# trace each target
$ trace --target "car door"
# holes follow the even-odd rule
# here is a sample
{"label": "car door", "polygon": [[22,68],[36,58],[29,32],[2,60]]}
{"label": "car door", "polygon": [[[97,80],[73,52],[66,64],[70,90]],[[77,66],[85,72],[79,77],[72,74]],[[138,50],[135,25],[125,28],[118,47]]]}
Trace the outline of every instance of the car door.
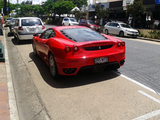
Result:
{"label": "car door", "polygon": [[118,35],[119,35],[119,33],[120,27],[118,23],[114,23],[112,29],[112,33]]}
{"label": "car door", "polygon": [[52,34],[54,34],[56,33],[52,30],[54,29],[49,29],[44,32],[42,34],[39,38],[37,42],[37,46],[35,47],[37,47],[37,51],[38,51],[41,58],[45,61],[47,61],[47,56],[48,44],[47,43],[49,39],[54,35]]}
{"label": "car door", "polygon": [[107,28],[109,33],[113,34],[113,27],[114,23],[111,22],[107,24]]}

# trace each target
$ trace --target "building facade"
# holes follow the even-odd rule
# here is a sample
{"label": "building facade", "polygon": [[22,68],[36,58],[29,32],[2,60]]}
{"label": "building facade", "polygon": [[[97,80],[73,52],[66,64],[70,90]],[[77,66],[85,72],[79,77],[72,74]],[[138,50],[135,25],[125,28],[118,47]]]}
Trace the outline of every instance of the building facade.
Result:
{"label": "building facade", "polygon": [[[109,13],[109,19],[110,19],[118,21],[122,21],[124,22],[129,19],[127,18],[126,13],[126,6],[131,4],[135,1],[141,1],[139,0],[88,0],[88,9],[87,7],[88,15],[88,19],[93,18],[95,14],[94,5],[97,3],[101,3],[101,5],[102,7],[103,5],[104,9],[108,9]],[[142,19],[145,19],[146,21],[150,20],[148,21],[160,20],[160,0],[143,0],[143,4],[146,8],[146,12],[145,12],[143,17],[142,15]]]}

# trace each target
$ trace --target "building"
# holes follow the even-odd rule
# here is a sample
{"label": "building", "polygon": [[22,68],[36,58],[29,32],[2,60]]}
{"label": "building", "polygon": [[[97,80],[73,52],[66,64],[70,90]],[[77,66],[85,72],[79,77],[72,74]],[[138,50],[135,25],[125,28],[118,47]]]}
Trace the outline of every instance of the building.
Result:
{"label": "building", "polygon": [[[109,19],[120,21],[124,21],[128,20],[127,16],[126,15],[126,6],[131,4],[135,1],[133,0],[88,0],[88,10],[87,8],[89,15],[88,14],[88,19],[89,19],[95,16],[94,4],[95,5],[97,3],[101,3],[101,7],[102,5],[106,10],[106,7],[109,11]],[[160,0],[143,0],[143,5],[147,6],[146,7],[146,11],[142,17],[143,19],[147,21],[160,20]],[[134,0],[137,1],[141,1],[139,0]]]}

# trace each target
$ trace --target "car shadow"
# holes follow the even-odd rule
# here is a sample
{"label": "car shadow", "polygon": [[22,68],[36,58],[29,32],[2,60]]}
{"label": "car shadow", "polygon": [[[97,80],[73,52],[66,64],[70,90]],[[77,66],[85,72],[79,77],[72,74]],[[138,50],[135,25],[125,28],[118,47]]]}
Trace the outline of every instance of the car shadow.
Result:
{"label": "car shadow", "polygon": [[29,54],[29,56],[35,64],[39,71],[42,77],[46,83],[55,88],[66,88],[82,86],[84,85],[91,84],[108,80],[110,80],[119,76],[119,75],[115,73],[112,71],[104,71],[100,72],[90,71],[82,71],[76,75],[74,76],[60,76],[56,79],[53,78],[50,73],[49,68],[45,63],[39,56],[35,56],[33,52]]}
{"label": "car shadow", "polygon": [[14,45],[18,45],[22,45],[31,44],[31,40],[22,40],[18,43],[20,44],[17,44],[17,43],[16,39],[12,38],[11,40]]}

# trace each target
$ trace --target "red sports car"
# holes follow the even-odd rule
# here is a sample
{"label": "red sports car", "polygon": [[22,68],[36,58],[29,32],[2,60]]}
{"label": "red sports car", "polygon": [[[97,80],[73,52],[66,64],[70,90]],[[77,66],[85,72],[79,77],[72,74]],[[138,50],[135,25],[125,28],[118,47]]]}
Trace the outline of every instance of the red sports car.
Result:
{"label": "red sports car", "polygon": [[49,28],[40,35],[36,34],[34,34],[32,44],[35,55],[39,55],[45,62],[49,67],[51,73],[53,77],[55,77],[59,75],[73,75],[77,74],[77,72],[83,69],[88,68],[94,69],[99,68],[106,70],[116,69],[123,65],[125,61],[125,42],[122,41],[114,37],[107,35],[103,34],[99,34],[99,33],[89,28],[81,26],[60,26],[58,27],[53,27]]}

